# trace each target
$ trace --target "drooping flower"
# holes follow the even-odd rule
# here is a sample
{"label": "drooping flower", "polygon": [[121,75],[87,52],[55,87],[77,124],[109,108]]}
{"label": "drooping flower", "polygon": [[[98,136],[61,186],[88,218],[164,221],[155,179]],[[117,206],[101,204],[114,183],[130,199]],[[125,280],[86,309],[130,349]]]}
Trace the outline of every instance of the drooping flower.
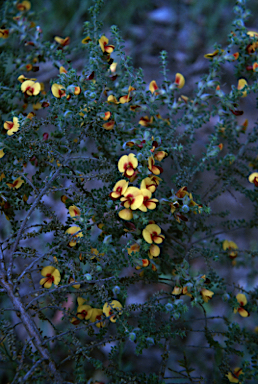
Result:
{"label": "drooping flower", "polygon": [[55,41],[63,47],[69,45],[70,41],[70,37],[63,38],[56,36],[54,39]]}
{"label": "drooping flower", "polygon": [[7,135],[9,136],[13,136],[12,135],[19,130],[19,124],[18,119],[17,117],[13,117],[13,121],[6,121],[4,124],[4,129],[8,130],[7,131]]}
{"label": "drooping flower", "polygon": [[73,205],[69,207],[69,213],[72,219],[73,218],[75,220],[79,217],[81,213],[79,208],[74,205]]}
{"label": "drooping flower", "polygon": [[25,80],[21,85],[21,91],[27,95],[28,96],[35,96],[39,94],[41,89],[40,83],[32,80]]}
{"label": "drooping flower", "polygon": [[99,44],[102,50],[102,52],[107,53],[112,53],[115,47],[113,46],[115,45],[108,45],[109,40],[104,34],[99,40]]}
{"label": "drooping flower", "polygon": [[175,79],[175,83],[178,89],[181,89],[185,84],[185,80],[183,75],[179,73],[176,73]]}
{"label": "drooping flower", "polygon": [[207,303],[211,298],[212,300],[212,296],[214,295],[214,292],[211,291],[204,288],[201,290],[201,294],[204,301],[205,302]]}
{"label": "drooping flower", "polygon": [[157,91],[158,87],[156,81],[154,80],[152,80],[149,85],[149,90],[150,90],[152,94],[156,91]]}
{"label": "drooping flower", "polygon": [[19,11],[26,11],[30,10],[31,6],[31,5],[30,1],[25,0],[23,1],[22,2],[17,4],[16,6]]}
{"label": "drooping flower", "polygon": [[255,172],[251,174],[251,176],[250,174],[248,178],[249,182],[254,184],[256,188],[257,186],[258,188],[258,172]]}
{"label": "drooping flower", "polygon": [[120,211],[119,212],[118,214],[120,218],[124,220],[129,221],[133,218],[133,214],[132,210],[128,208],[129,209],[124,209]]}
{"label": "drooping flower", "polygon": [[153,174],[158,175],[163,172],[163,171],[162,167],[158,166],[155,166],[155,161],[153,157],[154,156],[150,156],[148,159],[148,168]]}
{"label": "drooping flower", "polygon": [[245,97],[247,96],[247,92],[245,89],[243,92],[242,90],[247,88],[248,86],[247,82],[246,80],[242,78],[243,79],[239,79],[238,82],[237,90],[238,89],[240,91],[242,91],[242,94],[241,97]]}
{"label": "drooping flower", "polygon": [[147,212],[147,209],[152,210],[156,208],[156,203],[157,205],[158,201],[156,198],[152,198],[152,193],[147,189],[140,189],[141,192],[143,196],[143,200],[142,204],[139,208],[141,211],[146,212]]}
{"label": "drooping flower", "polygon": [[108,195],[114,200],[118,199],[124,194],[128,187],[129,182],[125,180],[119,180],[115,185],[112,192]]}
{"label": "drooping flower", "polygon": [[61,98],[65,96],[66,96],[66,92],[64,86],[55,83],[55,84],[52,85],[51,90],[53,95],[57,98]]}
{"label": "drooping flower", "polygon": [[139,208],[142,205],[144,197],[143,196],[141,190],[135,187],[128,187],[124,194],[124,197],[121,198],[122,204],[125,208],[129,208],[133,210],[135,210]]}
{"label": "drooping flower", "polygon": [[126,177],[130,178],[135,175],[135,169],[136,169],[138,165],[138,161],[134,154],[132,153],[128,154],[130,155],[124,155],[119,159],[118,164],[118,170]]}
{"label": "drooping flower", "polygon": [[150,244],[154,243],[158,244],[162,243],[165,237],[164,235],[160,235],[161,231],[161,229],[158,225],[154,224],[149,224],[143,229],[142,234],[145,241]]}
{"label": "drooping flower", "polygon": [[41,274],[44,278],[40,280],[40,286],[41,284],[43,288],[50,288],[54,282],[55,285],[58,285],[61,279],[60,273],[59,270],[52,266],[47,266],[42,269]]}
{"label": "drooping flower", "polygon": [[[76,238],[80,237],[79,238],[83,237],[83,235],[81,231],[81,228],[78,226],[73,226],[69,228],[68,228],[65,233],[72,235],[74,235],[75,239]],[[69,241],[69,246],[71,247],[75,246],[77,242],[76,239]]]}
{"label": "drooping flower", "polygon": [[148,252],[148,255],[151,260],[154,257],[158,257],[160,254],[160,248],[155,244],[151,244],[150,248]]}
{"label": "drooping flower", "polygon": [[238,367],[234,369],[233,373],[231,372],[229,372],[225,375],[231,383],[239,383],[239,379],[238,379],[241,374],[243,374],[242,369]]}
{"label": "drooping flower", "polygon": [[224,240],[223,243],[223,250],[228,250],[229,254],[229,257],[232,259],[236,258],[238,253],[237,252],[238,247],[235,242],[226,240]]}
{"label": "drooping flower", "polygon": [[118,315],[120,315],[122,311],[121,312],[122,305],[119,301],[115,300],[112,300],[110,304],[106,302],[103,307],[103,312],[107,318],[108,316],[110,320],[113,323],[117,321],[115,313],[113,316],[114,310],[115,309],[118,313]]}
{"label": "drooping flower", "polygon": [[236,298],[239,304],[239,307],[234,309],[234,313],[238,313],[237,312],[243,317],[247,317],[250,316],[249,312],[243,308],[247,303],[246,295],[238,293],[240,294],[237,294]]}
{"label": "drooping flower", "polygon": [[22,185],[24,182],[21,178],[20,176],[18,179],[17,177],[17,179],[12,182],[14,183],[6,183],[10,189],[19,189]]}

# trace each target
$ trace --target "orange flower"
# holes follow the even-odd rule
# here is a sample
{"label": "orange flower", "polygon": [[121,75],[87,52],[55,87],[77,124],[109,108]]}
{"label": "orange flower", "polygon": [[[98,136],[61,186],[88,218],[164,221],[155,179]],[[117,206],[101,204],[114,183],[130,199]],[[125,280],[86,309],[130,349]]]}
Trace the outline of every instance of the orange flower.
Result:
{"label": "orange flower", "polygon": [[149,90],[150,90],[152,94],[156,91],[157,91],[158,87],[156,81],[154,80],[152,80],[149,85]]}
{"label": "orange flower", "polygon": [[258,172],[255,172],[251,174],[248,178],[249,182],[254,184],[256,188],[257,186],[258,188]]}
{"label": "orange flower", "polygon": [[108,112],[105,112],[103,119],[105,121],[107,121],[111,116],[111,112],[107,111]]}
{"label": "orange flower", "polygon": [[9,188],[12,189],[19,189],[22,185],[24,182],[21,178],[20,176],[18,179],[17,177],[17,179],[12,182],[14,183],[6,183]]}
{"label": "orange flower", "polygon": [[57,36],[53,39],[62,46],[64,47],[65,46],[69,45],[70,41],[70,37],[62,38]]}
{"label": "orange flower", "polygon": [[115,121],[113,120],[108,121],[110,122],[105,123],[102,125],[104,129],[108,130],[112,130],[115,124]]}
{"label": "orange flower", "polygon": [[41,89],[40,83],[39,82],[35,82],[32,80],[25,80],[21,85],[21,91],[27,95],[28,96],[34,96],[39,94]]}
{"label": "orange flower", "polygon": [[248,85],[246,80],[242,78],[243,79],[239,79],[238,82],[237,90],[238,89],[240,91],[242,91],[242,96],[240,97],[246,97],[247,95],[247,91],[245,91],[247,90],[243,91],[241,90],[245,88],[246,89],[247,89]]}
{"label": "orange flower", "polygon": [[175,79],[175,83],[178,89],[181,89],[185,84],[185,80],[183,75],[179,73],[176,73]]}
{"label": "orange flower", "polygon": [[148,189],[140,189],[141,192],[143,196],[143,200],[142,204],[139,208],[141,211],[146,212],[147,212],[147,209],[152,210],[156,208],[156,203],[158,203],[158,200],[154,198],[151,198],[152,194]]}
{"label": "orange flower", "polygon": [[141,206],[143,202],[143,196],[141,190],[135,187],[128,187],[125,192],[123,197],[120,200],[122,201],[122,205],[126,208],[130,208],[133,210],[135,210]]}
{"label": "orange flower", "polygon": [[129,247],[131,248],[127,248],[128,254],[131,256],[133,252],[135,253],[139,252],[140,248],[140,245],[137,243],[134,244]]}
{"label": "orange flower", "polygon": [[162,167],[157,166],[153,165],[155,164],[155,160],[154,160],[153,156],[150,156],[148,159],[148,167],[149,171],[156,175],[158,175],[163,172],[163,171]]}
{"label": "orange flower", "polygon": [[43,288],[50,288],[54,282],[55,285],[58,285],[61,279],[60,272],[55,267],[51,266],[47,266],[42,269],[41,274],[44,278],[40,280],[40,286],[41,284]]}
{"label": "orange flower", "polygon": [[135,169],[136,169],[138,165],[138,161],[134,154],[132,153],[128,154],[130,155],[125,155],[120,158],[118,164],[118,170],[126,177],[130,178],[136,174]]}
{"label": "orange flower", "polygon": [[[76,238],[80,237],[79,238],[83,237],[83,235],[81,231],[81,228],[78,226],[73,226],[69,228],[68,228],[65,233],[72,235],[74,235],[75,239]],[[76,245],[77,241],[76,240],[72,240],[69,242],[69,246],[72,247]]]}
{"label": "orange flower", "polygon": [[107,53],[112,53],[115,47],[112,45],[108,45],[109,40],[108,39],[107,37],[103,35],[99,40],[99,44],[102,50],[102,52]]}
{"label": "orange flower", "polygon": [[6,121],[4,124],[4,129],[8,130],[7,131],[7,135],[9,136],[13,136],[12,135],[19,130],[19,124],[18,119],[17,117],[13,117],[13,121],[12,122],[10,121]]}
{"label": "orange flower", "polygon": [[30,2],[25,0],[26,1],[22,1],[22,2],[17,4],[16,6],[19,11],[26,11],[30,10],[31,6],[31,3]]}
{"label": "orange flower", "polygon": [[229,372],[226,375],[227,378],[228,376],[228,380],[232,383],[239,383],[239,381],[238,377],[242,374],[243,374],[242,369],[237,367],[237,368],[234,369],[233,373]]}
{"label": "orange flower", "polygon": [[122,305],[119,301],[115,300],[114,300],[109,304],[106,302],[103,307],[103,312],[107,318],[108,316],[110,320],[110,321],[114,323],[117,320],[115,315],[113,315],[114,311],[113,312],[114,308],[118,313],[118,315],[120,315],[122,311],[121,312]]}
{"label": "orange flower", "polygon": [[7,29],[0,29],[0,38],[6,39],[7,37],[8,39],[9,34],[9,30]]}
{"label": "orange flower", "polygon": [[164,235],[160,235],[161,231],[161,229],[158,225],[154,224],[149,224],[143,229],[142,234],[145,241],[150,244],[154,243],[158,244],[162,243],[165,237]]}
{"label": "orange flower", "polygon": [[112,198],[111,199],[115,200],[119,198],[124,194],[128,187],[129,182],[125,180],[119,180],[115,185],[112,192],[108,195]]}
{"label": "orange flower", "polygon": [[243,294],[237,294],[236,298],[239,304],[240,304],[239,307],[234,309],[234,313],[238,313],[237,312],[243,317],[247,317],[250,316],[249,312],[243,308],[247,303],[247,300],[245,295]]}
{"label": "orange flower", "polygon": [[66,96],[65,89],[62,85],[58,84],[57,85],[56,83],[52,85],[51,90],[53,94],[56,98],[61,98],[65,96]]}
{"label": "orange flower", "polygon": [[79,208],[78,208],[74,205],[73,205],[69,207],[69,213],[72,219],[73,218],[75,220],[79,217],[81,213]]}

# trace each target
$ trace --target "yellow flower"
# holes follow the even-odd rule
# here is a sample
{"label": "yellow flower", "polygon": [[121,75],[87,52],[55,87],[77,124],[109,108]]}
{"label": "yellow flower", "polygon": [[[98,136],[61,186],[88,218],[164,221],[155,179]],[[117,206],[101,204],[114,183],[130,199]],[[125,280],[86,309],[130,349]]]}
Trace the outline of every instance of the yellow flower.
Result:
{"label": "yellow flower", "polygon": [[102,50],[102,52],[107,53],[112,53],[114,49],[114,46],[112,45],[108,45],[109,40],[108,39],[107,37],[103,35],[99,40],[99,44]]}
{"label": "yellow flower", "polygon": [[39,82],[35,82],[32,80],[25,80],[21,85],[21,91],[27,95],[30,96],[34,96],[39,94],[41,90],[41,87]]}
{"label": "yellow flower", "polygon": [[115,124],[115,121],[114,120],[110,120],[110,121],[105,123],[102,125],[104,129],[108,130],[112,130]]}
{"label": "yellow flower", "polygon": [[6,39],[7,37],[8,39],[9,34],[9,30],[7,29],[0,29],[0,38]]}
{"label": "yellow flower", "polygon": [[135,253],[139,252],[140,248],[140,245],[138,243],[134,243],[134,244],[129,247],[131,248],[127,248],[128,254],[131,256],[133,252]]}
{"label": "yellow flower", "polygon": [[41,284],[43,288],[50,288],[52,285],[53,282],[56,285],[58,285],[61,279],[60,272],[55,267],[51,266],[47,266],[42,269],[41,274],[44,278],[40,280],[40,286]]}
{"label": "yellow flower", "polygon": [[25,1],[27,0],[23,1],[22,2],[17,4],[16,6],[19,11],[26,11],[30,10],[31,6],[31,5],[30,1]]}
{"label": "yellow flower", "polygon": [[[80,288],[80,284],[74,284],[76,285],[72,285],[73,288],[78,289]],[[73,278],[69,278],[69,283],[75,282],[76,283],[76,282]]]}
{"label": "yellow flower", "polygon": [[185,80],[183,75],[179,73],[176,73],[175,80],[175,84],[176,84],[178,89],[181,89],[185,84]]}
{"label": "yellow flower", "polygon": [[242,91],[242,96],[240,97],[245,97],[247,96],[247,92],[246,90],[244,91],[241,90],[245,88],[245,90],[248,86],[247,82],[246,80],[242,78],[243,79],[239,79],[237,89],[240,91]]}
{"label": "yellow flower", "polygon": [[124,209],[120,211],[119,212],[118,214],[121,219],[128,221],[132,219],[133,217],[133,211],[132,213],[131,209]]}
{"label": "yellow flower", "polygon": [[162,167],[156,166],[155,167],[155,162],[153,156],[150,156],[148,159],[148,168],[154,175],[158,175],[163,172],[163,171]]}
{"label": "yellow flower", "polygon": [[112,198],[111,199],[115,200],[119,198],[124,194],[128,187],[129,182],[125,180],[119,180],[115,185],[112,192],[108,195]]}
{"label": "yellow flower", "polygon": [[149,85],[149,90],[150,90],[152,94],[156,91],[157,91],[158,87],[156,81],[154,80],[152,80]]}
{"label": "yellow flower", "polygon": [[105,326],[105,322],[99,320],[102,320],[103,314],[103,310],[101,309],[96,308],[92,308],[90,314],[90,320],[91,322],[95,322],[97,321],[99,322],[95,325],[99,328],[103,328]]}
{"label": "yellow flower", "polygon": [[247,300],[245,295],[243,294],[237,294],[236,298],[239,304],[240,304],[238,308],[234,309],[234,313],[238,313],[237,312],[243,317],[247,317],[250,316],[249,312],[243,308],[247,303]]}
{"label": "yellow flower", "polygon": [[157,202],[158,204],[158,200],[154,198],[152,198],[152,193],[147,189],[140,189],[141,192],[143,196],[143,200],[142,204],[139,208],[141,211],[146,212],[147,212],[147,209],[152,210],[154,210],[156,207]]}
{"label": "yellow flower", "polygon": [[18,119],[17,117],[13,117],[13,121],[12,122],[10,121],[6,121],[4,124],[4,129],[8,130],[7,131],[7,135],[9,136],[13,136],[12,135],[19,130],[19,124]]}
{"label": "yellow flower", "polygon": [[135,169],[136,169],[138,165],[138,161],[137,159],[133,153],[128,154],[130,155],[125,155],[120,158],[118,164],[118,170],[126,177],[130,178],[135,175]]}
{"label": "yellow flower", "polygon": [[237,367],[237,368],[234,369],[233,373],[229,372],[226,375],[226,376],[231,383],[239,383],[239,381],[238,377],[242,374],[243,374],[242,369]]}
{"label": "yellow flower", "polygon": [[233,258],[237,257],[237,251],[234,250],[238,249],[238,247],[235,242],[226,240],[224,240],[223,243],[223,250],[228,250],[229,252],[229,256],[231,259],[235,259]]}
{"label": "yellow flower", "polygon": [[5,154],[3,149],[0,149],[0,158],[4,157]]}
{"label": "yellow flower", "polygon": [[79,217],[81,213],[79,208],[74,205],[73,205],[69,207],[69,213],[72,219],[73,218],[75,220]]}
{"label": "yellow flower", "polygon": [[[68,229],[67,229],[65,233],[69,234],[74,235],[74,237],[78,238],[79,236],[79,238],[83,237],[83,235],[81,231],[81,228],[78,226],[73,226]],[[72,240],[69,242],[69,246],[72,247],[76,245],[77,241],[76,240]]]}
{"label": "yellow flower", "polygon": [[65,89],[62,85],[58,84],[57,85],[56,83],[52,85],[51,90],[53,94],[56,98],[61,98],[65,96],[66,96]]}
{"label": "yellow flower", "polygon": [[204,289],[201,290],[201,294],[204,301],[205,302],[207,303],[211,298],[212,300],[212,296],[214,295],[214,292],[211,291],[204,288]]}
{"label": "yellow flower", "polygon": [[53,39],[62,46],[64,47],[65,46],[69,45],[70,41],[70,37],[62,38],[57,36]]}
{"label": "yellow flower", "polygon": [[151,244],[148,254],[149,258],[152,259],[154,257],[158,257],[160,254],[160,248],[155,244]]}
{"label": "yellow flower", "polygon": [[81,43],[84,44],[88,44],[89,41],[91,41],[91,38],[88,36],[86,37],[83,39],[82,39]]}
{"label": "yellow flower", "polygon": [[10,189],[19,189],[22,185],[24,182],[21,178],[20,176],[18,179],[17,177],[17,179],[12,182],[14,183],[6,183]]}
{"label": "yellow flower", "polygon": [[251,174],[251,176],[250,174],[248,178],[249,182],[254,184],[256,188],[257,186],[258,188],[258,172],[255,172]]}
{"label": "yellow flower", "polygon": [[210,53],[205,54],[204,57],[204,58],[209,59],[213,59],[213,56],[214,58],[217,54],[218,56],[219,50],[218,49]]}
{"label": "yellow flower", "polygon": [[125,192],[123,197],[120,200],[122,201],[122,205],[126,208],[130,208],[133,210],[135,210],[141,206],[143,202],[143,196],[141,190],[135,187],[128,187]]}
{"label": "yellow flower", "polygon": [[110,317],[110,321],[112,322],[116,322],[116,320],[117,320],[115,315],[111,315],[114,313],[113,310],[113,309],[117,310],[119,315],[120,315],[122,311],[121,312],[122,305],[119,301],[115,300],[114,300],[109,304],[106,302],[104,305],[103,309],[103,313],[104,313],[106,317]]}
{"label": "yellow flower", "polygon": [[145,241],[150,244],[154,243],[158,244],[162,243],[165,237],[164,235],[160,235],[161,231],[161,229],[158,225],[154,224],[149,224],[143,229],[142,234]]}

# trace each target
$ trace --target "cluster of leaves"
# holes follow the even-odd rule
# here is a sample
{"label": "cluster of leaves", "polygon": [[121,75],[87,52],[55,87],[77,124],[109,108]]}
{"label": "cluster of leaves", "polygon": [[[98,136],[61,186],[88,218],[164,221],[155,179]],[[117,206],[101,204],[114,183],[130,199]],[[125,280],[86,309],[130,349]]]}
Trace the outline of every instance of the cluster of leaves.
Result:
{"label": "cluster of leaves", "polygon": [[[244,24],[248,14],[243,0],[239,1],[235,9],[236,16],[227,48],[217,46],[214,52],[204,55],[211,61],[209,73],[201,78],[193,95],[183,95],[181,90],[186,82],[182,73],[168,74],[166,52],[161,52],[161,70],[164,80],[160,85],[154,80],[148,85],[144,82],[142,70],[135,70],[123,50],[123,42],[116,27],[112,26],[110,39],[102,34],[98,15],[103,4],[99,0],[90,8],[91,22],[85,22],[85,32],[79,47],[70,48],[70,37],[55,37],[54,42],[43,42],[41,28],[35,24],[29,0],[16,3],[6,1],[2,8],[2,26],[0,30],[1,107],[0,180],[1,233],[0,252],[0,293],[3,300],[1,328],[1,358],[6,368],[5,377],[11,383],[28,382],[80,383],[100,379],[112,383],[173,383],[181,379],[187,382],[255,383],[258,377],[257,354],[258,337],[255,328],[258,292],[254,285],[258,253],[246,243],[238,244],[232,240],[234,233],[257,231],[258,197],[257,122],[239,121],[244,112],[239,104],[257,92],[257,63],[258,33],[247,30]],[[236,81],[229,92],[224,91],[220,80],[224,65],[235,65]],[[220,203],[229,196],[244,211],[238,216],[229,210],[220,209]],[[41,80],[45,63],[51,63],[57,72],[49,82]],[[80,73],[73,67],[71,58],[79,52],[86,60]],[[155,363],[140,368],[133,356],[139,354],[143,365],[145,348]],[[239,285],[239,267],[245,267],[245,274]],[[203,361],[203,350],[208,351],[211,362]],[[141,291],[143,299],[136,296]]]}

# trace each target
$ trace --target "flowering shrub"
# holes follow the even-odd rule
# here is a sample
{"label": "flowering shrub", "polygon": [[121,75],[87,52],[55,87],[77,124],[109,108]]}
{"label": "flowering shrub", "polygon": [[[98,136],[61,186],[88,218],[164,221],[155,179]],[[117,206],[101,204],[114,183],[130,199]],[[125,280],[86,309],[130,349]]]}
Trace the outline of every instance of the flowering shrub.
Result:
{"label": "flowering shrub", "polygon": [[[0,290],[3,301],[0,324],[1,334],[1,358],[6,368],[6,381],[14,383],[92,383],[102,379],[105,383],[227,383],[256,383],[258,378],[257,351],[257,243],[251,243],[250,237],[257,233],[258,196],[257,123],[243,118],[248,99],[257,94],[257,62],[258,34],[245,28],[248,11],[243,0],[239,0],[234,10],[236,15],[227,47],[216,46],[214,52],[204,55],[210,62],[209,72],[200,79],[193,94],[182,95],[187,80],[182,73],[168,74],[166,52],[161,52],[161,66],[163,81],[153,80],[146,85],[141,69],[135,70],[123,50],[123,42],[116,27],[112,26],[109,38],[103,35],[98,16],[103,1],[99,0],[90,8],[91,22],[85,22],[85,32],[79,47],[73,45],[72,36],[56,37],[50,42],[43,42],[41,29],[33,20],[33,7],[29,1],[7,2],[2,8],[2,26],[0,30],[2,80],[1,84],[0,197],[1,216],[0,267]],[[41,82],[41,68],[46,61],[53,64],[57,74],[48,82]],[[224,84],[221,78],[225,64],[235,66],[234,84]],[[79,72],[73,67],[71,57],[79,52],[85,59],[83,71]],[[248,239],[239,238],[244,232]]]}

